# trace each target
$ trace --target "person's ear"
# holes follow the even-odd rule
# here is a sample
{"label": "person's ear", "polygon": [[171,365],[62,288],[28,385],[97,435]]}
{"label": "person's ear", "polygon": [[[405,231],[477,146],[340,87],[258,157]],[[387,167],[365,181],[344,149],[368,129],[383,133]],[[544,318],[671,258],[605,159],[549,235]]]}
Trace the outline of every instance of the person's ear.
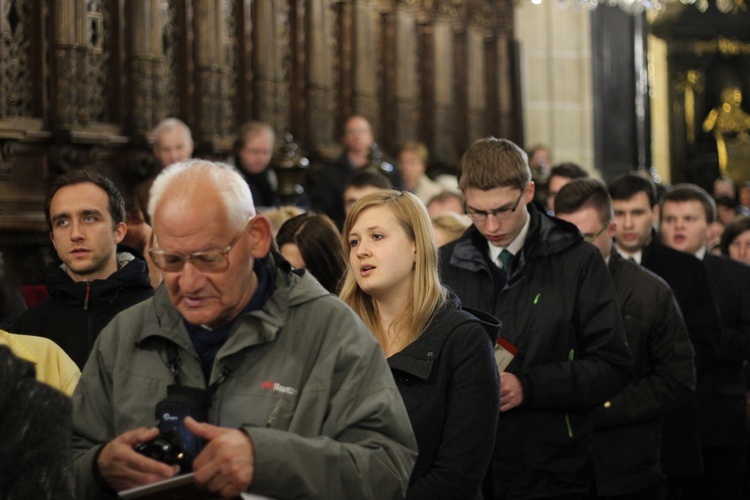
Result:
{"label": "person's ear", "polygon": [[535,190],[535,185],[534,181],[529,181],[529,183],[527,187],[526,188],[525,195],[524,199],[525,199],[526,204],[530,203],[534,200]]}
{"label": "person's ear", "polygon": [[123,222],[119,222],[114,229],[113,238],[116,244],[119,244],[124,238],[127,232],[127,225]]}
{"label": "person's ear", "polygon": [[660,204],[655,204],[652,210],[652,225],[656,227],[660,227]]}
{"label": "person's ear", "polygon": [[251,252],[254,258],[263,258],[269,253],[273,239],[272,234],[270,220],[266,217],[262,215],[256,215],[248,224],[246,232],[250,239]]}

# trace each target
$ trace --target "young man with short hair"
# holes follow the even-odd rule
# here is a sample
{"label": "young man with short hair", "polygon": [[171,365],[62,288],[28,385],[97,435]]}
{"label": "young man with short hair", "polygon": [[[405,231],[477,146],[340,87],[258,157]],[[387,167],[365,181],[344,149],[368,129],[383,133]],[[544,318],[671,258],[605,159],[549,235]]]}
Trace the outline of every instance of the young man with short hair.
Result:
{"label": "young man with short hair", "polygon": [[15,333],[42,336],[55,342],[82,368],[99,333],[117,313],[153,295],[146,263],[142,257],[126,247],[117,249],[127,230],[124,220],[124,201],[118,190],[110,180],[98,174],[83,170],[74,170],[56,179],[45,201],[45,213],[53,245],[62,264],[51,264],[45,277],[50,297],[23,313],[10,329]]}
{"label": "young man with short hair", "polygon": [[[656,236],[654,227],[659,211],[656,194],[656,186],[651,180],[635,173],[624,173],[609,182],[608,188],[613,201],[614,216],[618,226],[615,233],[616,249],[625,259],[632,259],[664,279],[671,287],[680,307],[695,351],[697,384],[700,388],[702,376],[717,364],[722,327],[717,308],[704,267],[696,258],[663,245]],[[687,479],[701,474],[703,469],[698,432],[696,399],[666,415],[663,428],[662,451],[662,469],[669,482],[670,496],[679,499],[686,489]]]}
{"label": "young man with short hair", "polygon": [[690,483],[687,498],[720,498],[728,500],[742,498],[746,467],[745,445],[747,437],[745,385],[743,370],[744,360],[750,358],[750,267],[723,257],[716,256],[707,251],[710,224],[716,219],[716,208],[713,200],[705,190],[693,184],[678,184],[668,190],[660,202],[660,233],[662,242],[673,249],[696,256],[704,265],[717,302],[724,330],[718,361],[702,378],[697,391],[699,428],[705,472]]}
{"label": "young man with short hair", "polygon": [[613,248],[613,237],[616,231],[611,202],[606,185],[598,179],[576,179],[563,186],[555,197],[556,216],[576,225],[586,240],[598,248],[613,278],[629,346],[634,362],[634,380],[624,391],[597,408],[592,452],[597,499],[658,500],[663,476],[660,467],[660,451],[662,419],[667,412],[687,402],[695,389],[694,351],[680,310],[672,291],[662,279],[638,265],[625,260]]}
{"label": "young man with short hair", "polygon": [[632,360],[626,344],[612,279],[596,249],[585,243],[575,226],[542,213],[533,206],[534,186],[526,155],[517,145],[505,139],[487,138],[476,141],[462,157],[458,170],[459,185],[465,196],[466,212],[474,224],[457,240],[440,248],[441,274],[445,282],[458,296],[464,305],[493,314],[503,322],[501,336],[508,352],[516,354],[501,374],[501,402],[495,451],[484,489],[484,498],[585,498],[593,480],[589,452],[593,431],[594,409],[624,389],[632,378]]}

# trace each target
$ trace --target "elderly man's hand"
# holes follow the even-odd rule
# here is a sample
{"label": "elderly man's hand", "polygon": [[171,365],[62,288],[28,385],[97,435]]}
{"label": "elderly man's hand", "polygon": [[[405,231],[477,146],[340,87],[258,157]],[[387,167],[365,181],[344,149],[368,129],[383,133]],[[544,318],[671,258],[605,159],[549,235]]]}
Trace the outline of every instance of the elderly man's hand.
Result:
{"label": "elderly man's hand", "polygon": [[185,422],[186,426],[191,432],[207,441],[206,446],[194,460],[193,465],[196,483],[212,492],[220,494],[223,498],[231,498],[237,496],[248,488],[252,482],[254,473],[254,448],[249,436],[240,430],[224,428],[205,423],[199,423],[190,417],[186,417]]}
{"label": "elderly man's hand", "polygon": [[97,466],[102,477],[110,486],[119,491],[168,479],[177,474],[179,467],[175,465],[171,466],[145,456],[135,451],[133,447],[138,444],[148,441],[156,437],[159,433],[157,428],[140,428],[124,433],[105,445],[98,457]]}

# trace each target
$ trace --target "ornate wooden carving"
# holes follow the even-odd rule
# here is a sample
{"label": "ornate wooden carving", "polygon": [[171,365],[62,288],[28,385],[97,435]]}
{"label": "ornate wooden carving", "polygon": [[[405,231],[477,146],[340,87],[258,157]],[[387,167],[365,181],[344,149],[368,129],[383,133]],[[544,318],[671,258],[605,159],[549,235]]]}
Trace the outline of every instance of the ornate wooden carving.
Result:
{"label": "ornate wooden carving", "polygon": [[392,157],[400,143],[411,138],[424,141],[430,149],[434,166],[453,166],[463,147],[475,136],[499,133],[510,138],[522,128],[518,119],[517,90],[510,75],[513,70],[512,2],[505,0],[0,0],[0,229],[0,244],[23,246],[47,242],[41,206],[51,178],[72,168],[94,168],[112,177],[127,195],[135,182],[151,173],[153,162],[149,141],[154,124],[168,116],[178,116],[192,128],[198,157],[227,158],[236,129],[248,119],[269,121],[280,137],[291,130],[304,153],[319,159],[337,156],[342,121],[353,112],[367,116],[383,151]]}

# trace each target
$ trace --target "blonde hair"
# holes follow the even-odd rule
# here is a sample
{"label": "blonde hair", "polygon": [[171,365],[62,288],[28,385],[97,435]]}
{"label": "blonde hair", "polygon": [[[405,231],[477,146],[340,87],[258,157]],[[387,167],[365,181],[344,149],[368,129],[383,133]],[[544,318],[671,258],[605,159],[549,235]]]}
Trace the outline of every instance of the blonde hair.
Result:
{"label": "blonde hair", "polygon": [[448,242],[458,239],[470,225],[470,221],[466,220],[465,216],[460,215],[452,212],[444,212],[433,217],[431,221],[434,227],[442,230],[449,238]]}
{"label": "blonde hair", "polygon": [[[391,327],[405,334],[398,337],[403,341],[398,347],[403,348],[418,338],[427,326],[434,313],[446,300],[446,291],[440,282],[438,272],[438,254],[430,219],[423,203],[412,193],[392,190],[382,190],[363,197],[352,208],[345,221],[342,236],[342,242],[345,255],[349,257],[351,250],[349,235],[355,222],[362,213],[370,208],[384,206],[390,208],[409,239],[415,243],[416,255],[412,292],[409,296],[403,315],[395,320]],[[360,288],[349,264],[346,272],[340,296],[360,317],[371,331],[385,350],[386,333],[380,322],[374,299]]]}

